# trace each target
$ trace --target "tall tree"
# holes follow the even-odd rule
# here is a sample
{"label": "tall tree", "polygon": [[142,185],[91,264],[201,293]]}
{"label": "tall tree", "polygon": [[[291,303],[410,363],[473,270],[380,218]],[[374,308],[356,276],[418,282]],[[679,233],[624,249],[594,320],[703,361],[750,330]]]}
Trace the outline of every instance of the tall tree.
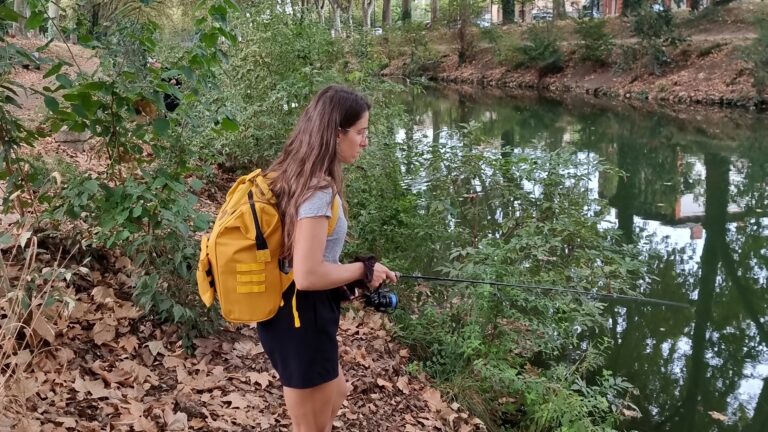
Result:
{"label": "tall tree", "polygon": [[382,27],[386,27],[391,26],[392,23],[391,18],[391,0],[383,0],[382,11]]}
{"label": "tall tree", "polygon": [[16,13],[20,15],[18,22],[13,25],[13,32],[17,37],[26,38],[27,36],[26,28],[27,6],[27,0],[14,0],[14,9]]}
{"label": "tall tree", "polygon": [[341,22],[342,0],[329,0],[333,16],[333,26],[332,33],[335,38],[341,35]]}
{"label": "tall tree", "polygon": [[554,18],[557,20],[565,20],[567,17],[566,11],[565,0],[553,0],[553,6]]}
{"label": "tall tree", "polygon": [[431,0],[431,21],[432,23],[436,23],[439,17],[439,0]]}
{"label": "tall tree", "polygon": [[502,14],[502,20],[503,24],[512,24],[515,20],[515,0],[501,0]]}
{"label": "tall tree", "polygon": [[373,10],[374,2],[376,0],[361,0],[362,10],[363,23],[363,27],[367,29],[371,27],[371,19]]}
{"label": "tall tree", "polygon": [[347,18],[349,29],[349,34],[353,34],[354,33],[353,20],[353,12],[352,14],[354,2],[353,0],[348,0],[348,3],[346,4]]}
{"label": "tall tree", "polygon": [[50,19],[48,26],[48,31],[47,38],[59,38],[60,36],[58,33],[57,29],[59,18],[60,11],[60,7],[57,1],[50,1],[48,7],[48,15]]}
{"label": "tall tree", "polygon": [[401,21],[403,22],[407,22],[411,20],[412,16],[412,11],[411,0],[402,0],[401,17]]}
{"label": "tall tree", "polygon": [[704,227],[707,233],[701,257],[701,275],[695,314],[691,353],[688,360],[685,384],[680,406],[680,414],[675,430],[701,430],[697,426],[697,406],[700,406],[700,399],[704,391],[703,386],[706,381],[708,365],[706,360],[707,338],[713,313],[713,307],[719,269],[722,262],[722,254],[726,245],[726,233],[727,211],[729,200],[729,175],[730,161],[721,154],[707,153],[705,157],[706,178]]}
{"label": "tall tree", "polygon": [[313,0],[318,16],[319,21],[324,24],[325,20],[325,16],[324,12],[325,12],[326,1],[324,0]]}

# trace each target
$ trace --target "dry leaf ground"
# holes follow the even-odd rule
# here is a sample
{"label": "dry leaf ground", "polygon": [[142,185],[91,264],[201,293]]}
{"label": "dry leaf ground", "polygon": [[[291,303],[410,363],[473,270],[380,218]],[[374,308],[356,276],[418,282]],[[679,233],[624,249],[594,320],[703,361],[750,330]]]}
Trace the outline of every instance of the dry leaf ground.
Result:
{"label": "dry leaf ground", "polygon": [[[290,430],[278,380],[263,351],[254,328],[246,326],[228,328],[209,338],[198,339],[195,353],[189,356],[182,350],[178,331],[174,326],[159,325],[146,318],[130,301],[130,264],[123,258],[109,258],[87,270],[73,264],[70,279],[59,288],[76,300],[70,314],[47,324],[49,336],[33,330],[28,335],[37,338],[38,351],[16,351],[5,363],[29,363],[23,372],[15,375],[3,389],[0,431],[161,431],[184,430],[219,431],[277,431]],[[484,426],[457,405],[448,403],[424,376],[412,376],[405,371],[410,352],[392,339],[392,325],[387,316],[349,304],[340,325],[341,361],[347,378],[353,389],[336,422],[334,431],[371,431],[484,430]],[[17,265],[9,264],[7,273],[13,286],[21,272]]]}

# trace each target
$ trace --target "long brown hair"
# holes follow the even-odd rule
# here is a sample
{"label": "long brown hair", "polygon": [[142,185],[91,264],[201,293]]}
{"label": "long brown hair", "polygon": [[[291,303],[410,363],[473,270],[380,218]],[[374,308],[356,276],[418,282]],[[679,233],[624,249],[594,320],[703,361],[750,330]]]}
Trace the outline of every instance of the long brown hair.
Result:
{"label": "long brown hair", "polygon": [[316,95],[302,114],[281,153],[266,172],[276,175],[270,186],[277,199],[280,216],[282,221],[284,241],[282,258],[291,260],[299,205],[307,199],[313,192],[330,187],[334,196],[338,194],[343,195],[343,176],[340,162],[337,158],[337,134],[340,128],[344,134],[370,110],[370,104],[364,97],[345,87],[333,85],[325,88]]}

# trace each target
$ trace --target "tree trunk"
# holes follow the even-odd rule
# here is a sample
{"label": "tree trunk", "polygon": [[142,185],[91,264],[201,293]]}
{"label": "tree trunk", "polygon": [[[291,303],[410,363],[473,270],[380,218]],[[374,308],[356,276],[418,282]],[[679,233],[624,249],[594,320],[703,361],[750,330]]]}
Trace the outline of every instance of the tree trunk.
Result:
{"label": "tree trunk", "polygon": [[501,0],[502,12],[502,19],[503,24],[512,24],[515,20],[515,0]]}
{"label": "tree trunk", "polygon": [[325,0],[314,0],[314,3],[318,17],[319,22],[324,25],[325,11]]}
{"label": "tree trunk", "polygon": [[21,38],[27,38],[26,26],[27,8],[26,0],[14,0],[14,10],[21,16],[18,21],[18,22],[13,24],[13,34]]}
{"label": "tree trunk", "polygon": [[363,24],[363,29],[369,29],[371,26],[371,19],[373,7],[373,0],[361,0]]}
{"label": "tree trunk", "polygon": [[341,35],[341,5],[339,0],[329,0],[332,9],[333,21],[333,26],[332,33],[333,37],[337,37]]}
{"label": "tree trunk", "polygon": [[402,4],[401,21],[404,22],[408,22],[411,20],[412,16],[411,4],[411,0],[402,0]]}
{"label": "tree trunk", "polygon": [[432,25],[436,24],[439,18],[439,0],[431,0],[431,21]]}
{"label": "tree trunk", "polygon": [[701,403],[700,399],[705,387],[708,365],[706,360],[707,342],[707,334],[710,327],[719,267],[722,261],[722,252],[726,244],[726,230],[730,163],[728,159],[719,154],[707,153],[705,157],[706,178],[704,227],[706,231],[706,236],[701,257],[701,269],[700,286],[697,296],[694,327],[691,339],[691,351],[686,369],[685,385],[681,397],[681,415],[673,430],[700,430],[697,426],[697,408]]}
{"label": "tree trunk", "polygon": [[555,20],[563,20],[567,19],[566,9],[565,4],[565,0],[553,0],[553,12]]}
{"label": "tree trunk", "polygon": [[382,11],[382,27],[386,28],[387,27],[391,26],[391,0],[383,0]]}
{"label": "tree trunk", "polygon": [[[759,432],[760,430],[764,430],[766,424],[768,424],[768,378],[764,378],[761,391],[758,397],[756,405],[751,419],[745,428],[743,432]],[[763,343],[768,343],[768,341],[764,341]]]}
{"label": "tree trunk", "polygon": [[59,35],[57,29],[59,18],[60,8],[57,2],[51,1],[48,6],[48,15],[50,20],[48,24],[48,38],[55,38],[59,41],[62,35]]}
{"label": "tree trunk", "polygon": [[333,9],[333,18],[334,22],[333,35],[334,37],[338,37],[341,36],[342,32],[341,27],[341,12],[340,8],[336,7],[334,8]]}
{"label": "tree trunk", "polygon": [[347,5],[347,16],[349,28],[349,35],[350,35],[354,34],[353,19],[353,8],[354,2],[353,0],[349,0],[348,4]]}

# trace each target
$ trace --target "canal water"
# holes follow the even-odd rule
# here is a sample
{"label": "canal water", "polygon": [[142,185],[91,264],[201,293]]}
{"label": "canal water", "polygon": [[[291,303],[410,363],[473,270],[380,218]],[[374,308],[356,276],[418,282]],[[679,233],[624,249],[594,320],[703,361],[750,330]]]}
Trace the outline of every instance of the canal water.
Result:
{"label": "canal water", "polygon": [[[657,307],[640,304],[611,304],[606,309],[607,333],[614,342],[605,366],[632,383],[639,392],[631,398],[641,414],[623,426],[632,431],[768,431],[768,116],[745,112],[695,113],[684,116],[638,110],[630,107],[602,106],[590,101],[555,101],[539,97],[444,89],[410,93],[406,98],[407,127],[398,134],[402,146],[457,151],[469,124],[474,134],[481,134],[488,148],[510,152],[528,148],[552,152],[567,145],[575,148],[587,171],[600,159],[611,169],[594,170],[589,181],[590,191],[610,208],[604,224],[619,228],[624,241],[651,250],[645,264],[652,279],[643,285],[643,296],[692,303],[691,309]],[[413,174],[412,160],[403,167],[408,186],[417,190],[425,180]]]}

